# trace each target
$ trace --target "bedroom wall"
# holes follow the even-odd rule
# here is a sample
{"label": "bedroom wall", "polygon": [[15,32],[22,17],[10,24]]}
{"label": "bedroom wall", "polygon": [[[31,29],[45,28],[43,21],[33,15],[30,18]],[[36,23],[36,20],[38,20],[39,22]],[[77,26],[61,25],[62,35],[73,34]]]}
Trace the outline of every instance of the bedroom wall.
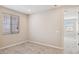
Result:
{"label": "bedroom wall", "polygon": [[59,7],[59,8],[52,9],[47,11],[45,11],[38,13],[33,14],[29,16],[29,37],[30,41],[35,42],[42,43],[43,44],[50,45],[61,48],[63,49],[64,43],[63,45],[64,39],[63,33],[64,25],[64,8],[63,7]]}
{"label": "bedroom wall", "polygon": [[[25,42],[28,40],[27,37],[27,24],[28,16],[26,15],[13,10],[8,9],[3,7],[0,7],[0,48],[8,46],[14,44],[18,43]],[[20,25],[19,26],[20,30],[19,28],[20,32],[17,34],[8,34],[4,35],[3,32],[2,28],[3,24],[2,25],[3,20],[1,15],[2,13],[6,13],[14,15],[18,15],[20,18]]]}

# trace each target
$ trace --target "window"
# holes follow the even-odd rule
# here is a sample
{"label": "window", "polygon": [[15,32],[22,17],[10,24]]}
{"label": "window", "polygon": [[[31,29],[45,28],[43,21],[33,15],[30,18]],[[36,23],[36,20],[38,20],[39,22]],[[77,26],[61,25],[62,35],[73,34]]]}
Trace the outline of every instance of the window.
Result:
{"label": "window", "polygon": [[3,22],[3,31],[6,35],[7,34],[19,33],[19,16],[13,15],[4,15]]}
{"label": "window", "polygon": [[19,31],[19,17],[17,16],[12,16],[11,19],[11,32],[14,33],[18,33]]}

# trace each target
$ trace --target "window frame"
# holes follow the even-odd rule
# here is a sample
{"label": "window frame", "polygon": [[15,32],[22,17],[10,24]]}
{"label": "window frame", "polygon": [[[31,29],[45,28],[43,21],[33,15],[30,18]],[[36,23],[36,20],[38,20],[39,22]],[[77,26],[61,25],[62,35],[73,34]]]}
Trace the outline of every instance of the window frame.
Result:
{"label": "window frame", "polygon": [[[18,15],[9,14],[5,13],[3,15],[3,22],[4,20],[5,15],[6,16],[10,16],[10,32],[7,32],[7,33],[3,31],[5,35],[6,34],[17,34],[20,32],[19,28],[20,30],[20,24],[19,26],[20,18]],[[12,25],[13,27],[12,22],[12,17],[14,16],[19,17],[17,19],[17,23],[19,24],[16,25],[18,29],[17,28],[17,33],[16,31],[14,32],[12,31],[13,29]],[[3,25],[4,27],[4,23],[2,23]],[[3,29],[4,31],[4,28]]]}

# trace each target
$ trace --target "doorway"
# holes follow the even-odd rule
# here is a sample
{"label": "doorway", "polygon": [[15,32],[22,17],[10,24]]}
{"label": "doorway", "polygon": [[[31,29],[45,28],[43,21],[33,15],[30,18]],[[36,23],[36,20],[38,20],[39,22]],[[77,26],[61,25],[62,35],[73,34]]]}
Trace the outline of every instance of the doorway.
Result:
{"label": "doorway", "polygon": [[64,13],[64,53],[70,54],[79,53],[78,50],[78,34],[79,30],[78,27],[79,29],[78,25],[78,21],[79,23],[78,18],[78,8],[70,8],[66,9],[66,11]]}

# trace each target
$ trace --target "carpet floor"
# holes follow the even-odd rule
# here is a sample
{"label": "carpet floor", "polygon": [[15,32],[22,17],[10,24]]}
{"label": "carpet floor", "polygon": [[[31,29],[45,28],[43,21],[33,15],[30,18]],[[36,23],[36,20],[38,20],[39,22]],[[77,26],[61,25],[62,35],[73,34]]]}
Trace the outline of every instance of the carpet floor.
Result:
{"label": "carpet floor", "polygon": [[63,52],[63,50],[61,50],[49,47],[40,45],[38,44],[33,43],[29,42],[26,43],[25,43],[18,45],[14,46],[4,49],[0,50],[0,54],[62,54]]}

